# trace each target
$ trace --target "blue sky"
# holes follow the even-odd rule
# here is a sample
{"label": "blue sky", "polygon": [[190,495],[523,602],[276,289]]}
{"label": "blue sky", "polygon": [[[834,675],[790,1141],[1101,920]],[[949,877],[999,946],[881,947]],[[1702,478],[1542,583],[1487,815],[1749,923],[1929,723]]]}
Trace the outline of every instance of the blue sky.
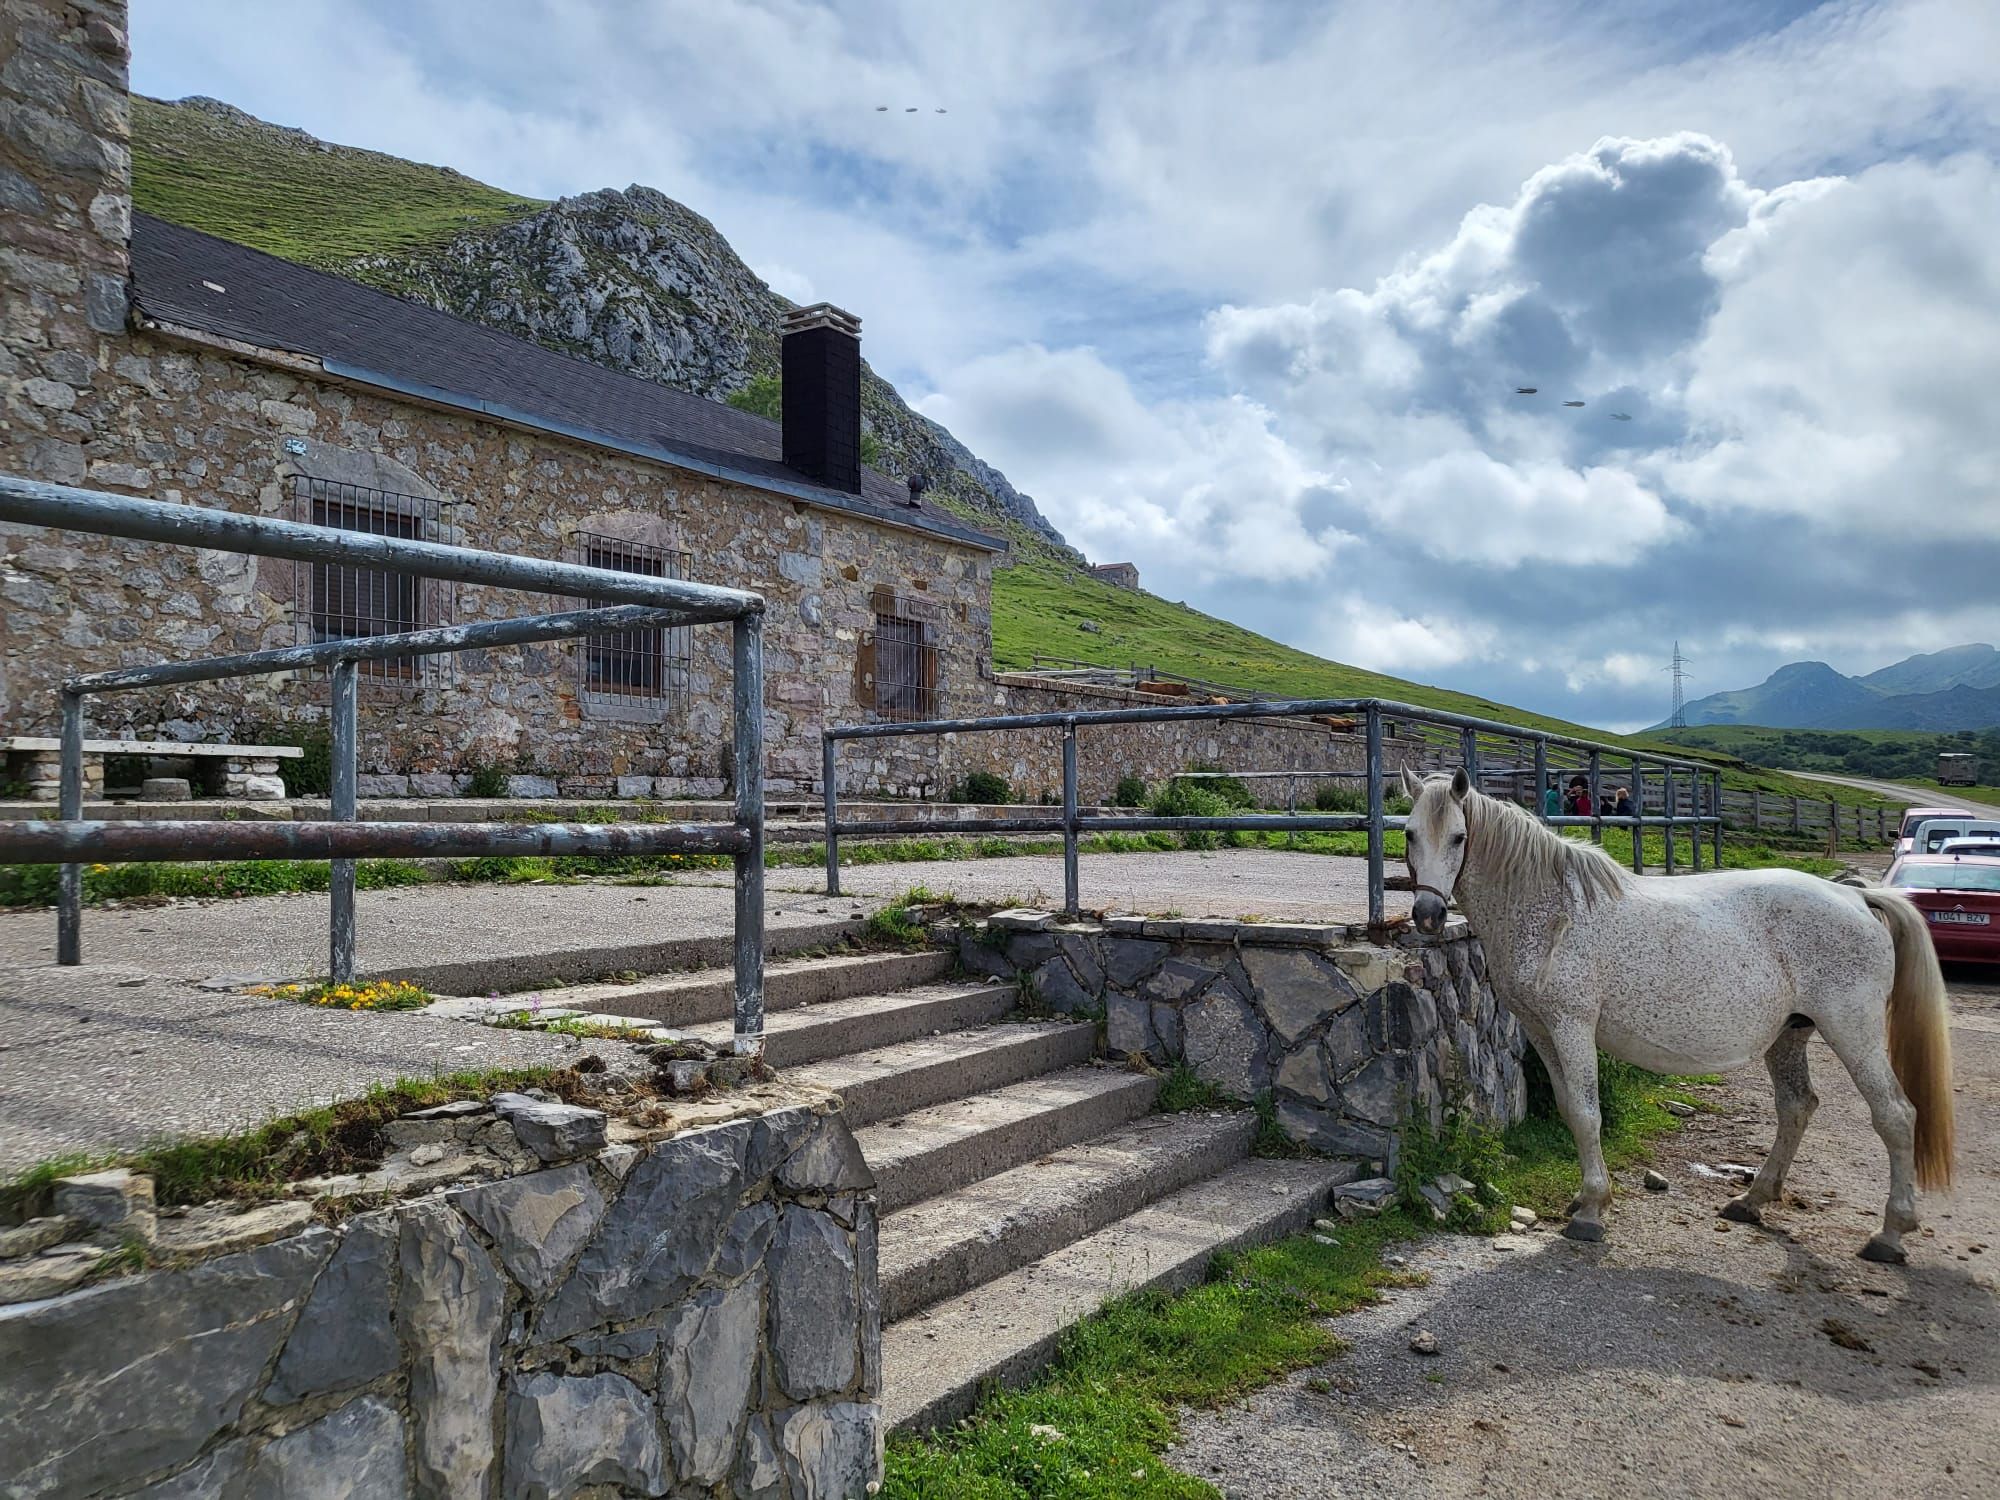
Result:
{"label": "blue sky", "polygon": [[859,311],[874,364],[1029,494],[1093,558],[1136,560],[1150,588],[1333,657],[1621,729],[1663,717],[1671,641],[1694,658],[1696,692],[1742,686],[1801,656],[1864,672],[1913,651],[2000,637],[2000,250],[2000,7],[1978,0],[1808,4],[1166,3],[635,3],[493,0],[481,7],[361,0],[134,0],[134,88],[167,98],[202,92],[325,138],[439,163],[538,197],[645,182],[707,214],[778,291]]}

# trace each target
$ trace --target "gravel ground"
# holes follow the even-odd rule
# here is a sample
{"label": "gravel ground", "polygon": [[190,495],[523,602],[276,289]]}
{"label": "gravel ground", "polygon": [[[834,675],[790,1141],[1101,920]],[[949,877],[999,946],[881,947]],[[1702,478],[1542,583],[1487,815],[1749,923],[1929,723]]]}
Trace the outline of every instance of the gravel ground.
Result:
{"label": "gravel ground", "polygon": [[[1811,1049],[1820,1105],[1768,1230],[1721,1224],[1714,1212],[1735,1189],[1695,1173],[1694,1163],[1756,1162],[1772,1136],[1771,1096],[1761,1068],[1733,1075],[1710,1095],[1725,1113],[1697,1118],[1658,1151],[1669,1192],[1641,1191],[1635,1171],[1622,1174],[1606,1245],[1577,1246],[1544,1228],[1508,1252],[1481,1238],[1435,1236],[1409,1255],[1430,1281],[1335,1323],[1351,1351],[1222,1411],[1191,1415],[1169,1461],[1218,1485],[1230,1497],[1657,1497],[1996,1496],[2000,1487],[2000,984],[1954,978],[1960,1187],[1952,1197],[1923,1199],[1928,1227],[1906,1268],[1877,1267],[1854,1256],[1880,1214],[1887,1166],[1857,1094],[1823,1043]],[[1423,1359],[1407,1347],[1417,1328],[1435,1333],[1443,1352]]]}

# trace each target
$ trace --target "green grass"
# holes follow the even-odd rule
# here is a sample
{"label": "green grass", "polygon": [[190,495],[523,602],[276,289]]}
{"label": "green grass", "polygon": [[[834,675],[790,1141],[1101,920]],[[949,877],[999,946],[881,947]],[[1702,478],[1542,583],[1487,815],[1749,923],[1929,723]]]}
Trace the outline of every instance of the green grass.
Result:
{"label": "green grass", "polygon": [[1183,1062],[1176,1065],[1162,1081],[1155,1103],[1156,1112],[1167,1113],[1233,1108],[1237,1107],[1215,1085],[1200,1078],[1193,1068]]}
{"label": "green grass", "polygon": [[[1382,1289],[1415,1280],[1384,1263],[1384,1253],[1427,1232],[1401,1207],[1378,1218],[1343,1222],[1331,1245],[1305,1235],[1252,1251],[1218,1256],[1205,1283],[1180,1295],[1147,1293],[1117,1301],[1068,1332],[1051,1367],[1024,1390],[991,1393],[964,1424],[928,1436],[891,1439],[882,1494],[897,1500],[1210,1500],[1219,1493],[1204,1480],[1169,1469],[1162,1462],[1185,1409],[1211,1407],[1339,1353],[1343,1344],[1325,1320],[1377,1299]],[[1405,1177],[1413,1183],[1449,1170],[1495,1188],[1488,1202],[1464,1205],[1453,1227],[1483,1233],[1504,1224],[1508,1207],[1519,1202],[1556,1217],[1577,1188],[1575,1144],[1551,1111],[1545,1078],[1530,1100],[1542,1113],[1498,1137],[1454,1120],[1443,1132],[1414,1131],[1405,1138]],[[1614,1169],[1645,1159],[1649,1140],[1681,1124],[1657,1100],[1684,1096],[1683,1080],[1662,1079],[1605,1059],[1601,1066],[1606,1155]]]}
{"label": "green grass", "polygon": [[154,1177],[156,1199],[163,1205],[193,1204],[218,1197],[266,1197],[288,1183],[309,1176],[357,1170],[375,1160],[378,1126],[402,1114],[467,1097],[484,1097],[496,1091],[540,1087],[561,1093],[574,1076],[560,1069],[516,1068],[453,1073],[374,1086],[358,1098],[299,1112],[238,1134],[170,1140],[129,1154],[71,1155],[31,1167],[0,1186],[0,1215],[35,1212],[57,1177],[120,1165]]}
{"label": "green grass", "polygon": [[134,95],[132,136],[134,206],[165,219],[323,269],[343,269],[358,256],[437,248],[470,227],[495,225],[547,206],[543,202],[494,188],[446,169],[346,147],[322,149],[292,131],[215,116],[202,110]]}

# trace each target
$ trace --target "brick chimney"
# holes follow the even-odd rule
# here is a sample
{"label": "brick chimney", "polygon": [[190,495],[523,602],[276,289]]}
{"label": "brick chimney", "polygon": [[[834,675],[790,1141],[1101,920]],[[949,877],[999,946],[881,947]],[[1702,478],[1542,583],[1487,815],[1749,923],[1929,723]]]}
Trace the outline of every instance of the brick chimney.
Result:
{"label": "brick chimney", "polygon": [[857,494],[861,491],[860,319],[826,302],[788,312],[782,335],[782,442],[784,463],[820,485]]}

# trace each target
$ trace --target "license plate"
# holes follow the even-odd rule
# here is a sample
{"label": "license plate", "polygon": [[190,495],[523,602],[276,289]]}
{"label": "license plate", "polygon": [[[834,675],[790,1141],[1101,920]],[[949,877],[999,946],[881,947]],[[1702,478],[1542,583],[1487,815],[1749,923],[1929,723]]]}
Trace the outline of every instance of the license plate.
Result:
{"label": "license plate", "polygon": [[1931,911],[1928,916],[1933,923],[1948,925],[1986,926],[1990,924],[1989,913],[1979,912],[1945,911]]}

